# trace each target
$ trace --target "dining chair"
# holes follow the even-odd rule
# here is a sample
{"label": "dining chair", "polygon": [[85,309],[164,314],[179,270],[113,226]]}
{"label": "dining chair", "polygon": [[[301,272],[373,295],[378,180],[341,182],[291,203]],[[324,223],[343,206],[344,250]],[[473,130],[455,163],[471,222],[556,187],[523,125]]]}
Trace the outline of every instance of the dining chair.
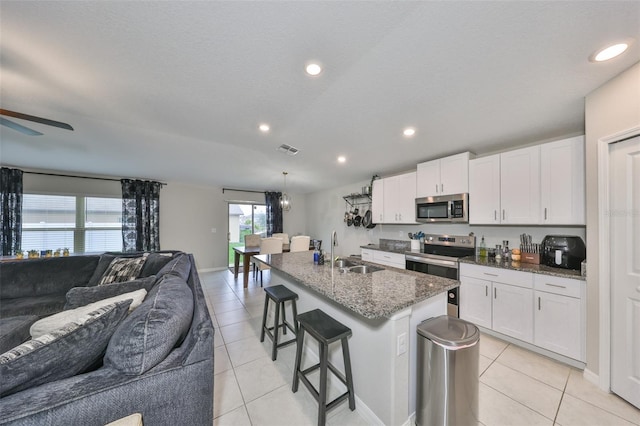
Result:
{"label": "dining chair", "polygon": [[[245,247],[258,247],[260,246],[261,236],[258,234],[249,234],[244,236],[244,243]],[[250,265],[251,270],[252,268],[254,279],[255,279],[256,272],[257,266],[256,268],[256,263],[251,258]],[[245,271],[246,274],[249,271]]]}
{"label": "dining chair", "polygon": [[273,232],[272,237],[276,238],[280,238],[283,240],[283,244],[285,245],[289,245],[290,244],[289,237],[287,233],[274,233]]}
{"label": "dining chair", "polygon": [[[260,244],[260,254],[275,254],[282,253],[283,245],[283,240],[280,238],[270,237],[272,238],[267,238],[261,239]],[[261,262],[256,262],[257,265],[260,272],[260,280],[261,288],[263,285],[263,271],[271,268],[267,265]]]}
{"label": "dining chair", "polygon": [[293,236],[290,241],[290,252],[309,251],[310,247],[310,236],[305,236],[299,235],[301,236]]}

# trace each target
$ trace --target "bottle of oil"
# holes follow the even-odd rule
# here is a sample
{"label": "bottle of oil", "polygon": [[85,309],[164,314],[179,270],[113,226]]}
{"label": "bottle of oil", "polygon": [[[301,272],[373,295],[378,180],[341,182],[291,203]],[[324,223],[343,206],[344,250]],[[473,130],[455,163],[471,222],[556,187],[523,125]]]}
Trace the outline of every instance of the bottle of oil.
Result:
{"label": "bottle of oil", "polygon": [[485,258],[487,256],[486,243],[485,245],[484,234],[481,239],[480,245],[479,248],[479,255],[481,258]]}

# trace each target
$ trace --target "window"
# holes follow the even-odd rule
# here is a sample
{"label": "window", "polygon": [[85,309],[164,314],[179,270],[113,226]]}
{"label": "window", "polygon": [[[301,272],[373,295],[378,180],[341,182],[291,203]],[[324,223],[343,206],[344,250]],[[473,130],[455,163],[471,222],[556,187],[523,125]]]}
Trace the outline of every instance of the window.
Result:
{"label": "window", "polygon": [[121,225],[122,219],[122,202],[120,198],[111,198],[29,194],[23,194],[22,250],[55,250],[61,248],[69,248],[70,252],[80,253],[88,252],[122,251],[122,243]]}

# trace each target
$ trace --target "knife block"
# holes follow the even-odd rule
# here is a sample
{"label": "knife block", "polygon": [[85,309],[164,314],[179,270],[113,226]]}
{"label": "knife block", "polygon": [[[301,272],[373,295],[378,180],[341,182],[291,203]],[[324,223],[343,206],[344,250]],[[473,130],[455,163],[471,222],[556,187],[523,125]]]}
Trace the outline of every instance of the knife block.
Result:
{"label": "knife block", "polygon": [[523,263],[536,264],[540,264],[540,253],[531,253],[522,251],[521,253],[521,257],[520,262]]}

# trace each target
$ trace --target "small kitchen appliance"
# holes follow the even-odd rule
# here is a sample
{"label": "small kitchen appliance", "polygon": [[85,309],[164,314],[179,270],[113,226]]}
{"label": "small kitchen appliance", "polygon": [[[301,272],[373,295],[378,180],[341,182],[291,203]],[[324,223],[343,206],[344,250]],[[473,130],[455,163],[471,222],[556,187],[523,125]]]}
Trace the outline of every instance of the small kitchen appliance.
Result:
{"label": "small kitchen appliance", "polygon": [[547,235],[542,242],[542,263],[549,266],[567,269],[580,270],[582,261],[586,260],[586,248],[582,239],[578,236],[556,235]]}
{"label": "small kitchen appliance", "polygon": [[416,221],[422,223],[442,222],[455,223],[468,223],[468,193],[450,195],[416,198],[415,203],[416,207]]}
{"label": "small kitchen appliance", "polygon": [[[475,255],[476,245],[476,241],[475,236],[458,236],[448,235],[426,234],[423,249],[420,253],[410,252],[405,253],[405,263],[406,269],[447,278],[459,280],[459,264],[458,259],[463,257]],[[459,317],[458,309],[459,305],[458,288],[448,290],[447,300],[448,299],[447,311],[449,316]]]}

